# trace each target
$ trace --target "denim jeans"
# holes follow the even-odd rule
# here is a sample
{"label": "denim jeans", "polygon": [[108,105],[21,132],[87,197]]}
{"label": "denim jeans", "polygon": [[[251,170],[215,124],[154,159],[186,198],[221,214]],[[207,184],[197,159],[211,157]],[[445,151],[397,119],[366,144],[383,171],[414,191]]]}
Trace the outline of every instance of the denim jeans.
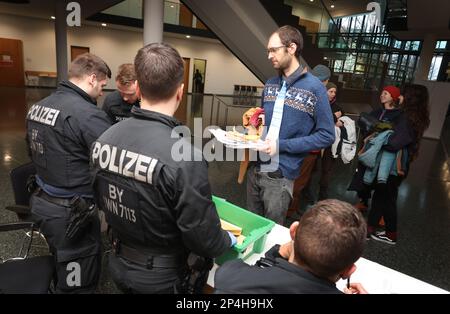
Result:
{"label": "denim jeans", "polygon": [[288,208],[292,198],[294,181],[286,178],[272,178],[266,173],[257,171],[257,166],[252,165],[248,171],[247,184],[247,209],[257,214],[265,217],[283,226]]}

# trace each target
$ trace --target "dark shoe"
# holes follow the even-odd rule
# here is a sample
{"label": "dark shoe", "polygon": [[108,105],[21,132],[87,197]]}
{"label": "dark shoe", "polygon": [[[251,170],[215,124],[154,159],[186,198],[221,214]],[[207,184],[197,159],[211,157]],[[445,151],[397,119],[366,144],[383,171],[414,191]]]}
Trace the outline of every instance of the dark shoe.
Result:
{"label": "dark shoe", "polygon": [[377,241],[385,243],[392,245],[394,245],[396,244],[396,240],[393,239],[388,236],[385,231],[379,231],[381,232],[376,232],[373,234],[371,234],[371,238]]}

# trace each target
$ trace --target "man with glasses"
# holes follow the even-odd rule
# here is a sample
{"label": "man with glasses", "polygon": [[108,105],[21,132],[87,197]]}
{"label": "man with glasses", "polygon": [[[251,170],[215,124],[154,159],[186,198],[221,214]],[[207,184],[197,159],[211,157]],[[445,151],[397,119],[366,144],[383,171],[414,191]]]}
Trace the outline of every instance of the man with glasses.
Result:
{"label": "man with glasses", "polygon": [[113,123],[119,122],[131,116],[131,108],[134,106],[140,107],[140,101],[136,91],[136,74],[133,64],[123,64],[119,67],[116,81],[117,90],[106,97],[103,105],[103,109],[109,116]]}
{"label": "man with glasses", "polygon": [[279,71],[279,75],[268,80],[264,88],[262,106],[265,111],[265,121],[268,131],[265,138],[265,144],[258,149],[260,151],[258,161],[251,166],[247,180],[247,205],[249,210],[272,220],[280,224],[284,224],[287,210],[292,197],[294,181],[297,177],[304,157],[312,150],[317,150],[330,146],[334,140],[334,125],[325,87],[316,77],[309,73],[299,62],[300,54],[303,44],[302,34],[296,28],[289,26],[283,26],[273,33],[269,40],[267,48],[268,58],[272,63],[274,68]]}

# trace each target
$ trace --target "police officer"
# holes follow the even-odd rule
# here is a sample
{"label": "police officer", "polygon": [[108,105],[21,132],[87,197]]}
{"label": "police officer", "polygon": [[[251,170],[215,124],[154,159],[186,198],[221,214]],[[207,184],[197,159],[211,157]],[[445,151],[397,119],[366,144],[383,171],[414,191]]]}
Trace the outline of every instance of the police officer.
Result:
{"label": "police officer", "polygon": [[114,123],[121,121],[131,116],[131,108],[134,106],[140,107],[140,102],[136,92],[136,85],[137,87],[135,70],[133,64],[123,64],[119,67],[116,81],[117,90],[106,97],[103,105],[103,109]]}
{"label": "police officer", "polygon": [[[183,62],[178,52],[169,45],[156,43],[143,47],[134,59],[138,82],[137,91],[141,98],[141,108],[133,107],[131,118],[113,126],[94,143],[91,154],[91,162],[95,171],[94,180],[95,192],[99,206],[105,213],[106,220],[112,229],[113,252],[109,257],[110,273],[117,286],[125,293],[174,293],[174,288],[185,274],[188,254],[192,252],[204,257],[212,258],[220,255],[233,244],[234,238],[221,228],[217,211],[211,199],[211,193],[208,181],[207,166],[205,161],[178,161],[172,157],[172,147],[179,140],[171,136],[175,127],[181,125],[173,116],[182,99],[184,70]],[[190,143],[186,141],[187,147],[202,157],[200,152],[194,149]]]}
{"label": "police officer", "polygon": [[44,235],[55,258],[57,276],[56,293],[91,293],[95,291],[99,278],[101,262],[100,228],[98,216],[93,217],[79,236],[70,238],[66,237],[66,232],[74,213],[74,204],[78,205],[83,204],[87,207],[92,204],[93,194],[89,169],[89,150],[92,143],[112,124],[106,114],[96,106],[96,99],[102,94],[102,90],[111,76],[111,72],[107,64],[97,56],[87,53],[76,58],[72,63],[69,70],[69,80],[60,83],[55,93],[32,106],[27,115],[27,140],[31,153],[32,160],[37,171],[36,179],[38,187],[31,199],[31,209],[34,220],[40,225],[41,231]]}

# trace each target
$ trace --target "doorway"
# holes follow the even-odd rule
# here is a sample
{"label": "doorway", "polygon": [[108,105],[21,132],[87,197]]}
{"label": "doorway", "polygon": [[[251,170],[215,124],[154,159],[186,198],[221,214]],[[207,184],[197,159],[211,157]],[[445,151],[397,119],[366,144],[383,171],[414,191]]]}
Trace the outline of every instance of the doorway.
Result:
{"label": "doorway", "polygon": [[13,39],[0,38],[0,86],[17,87],[25,87],[24,73],[23,52],[23,45],[22,41]]}
{"label": "doorway", "polygon": [[190,58],[183,58],[184,70],[184,77],[183,81],[184,83],[183,98],[180,104],[178,109],[175,113],[175,118],[181,122],[185,124],[186,124],[187,120],[187,97],[189,81]]}
{"label": "doorway", "polygon": [[193,76],[192,92],[195,93],[204,93],[204,88],[206,73],[206,68],[207,60],[199,59],[194,59]]}
{"label": "doorway", "polygon": [[77,57],[85,53],[89,53],[90,52],[90,48],[89,47],[71,46],[71,61],[72,61]]}

